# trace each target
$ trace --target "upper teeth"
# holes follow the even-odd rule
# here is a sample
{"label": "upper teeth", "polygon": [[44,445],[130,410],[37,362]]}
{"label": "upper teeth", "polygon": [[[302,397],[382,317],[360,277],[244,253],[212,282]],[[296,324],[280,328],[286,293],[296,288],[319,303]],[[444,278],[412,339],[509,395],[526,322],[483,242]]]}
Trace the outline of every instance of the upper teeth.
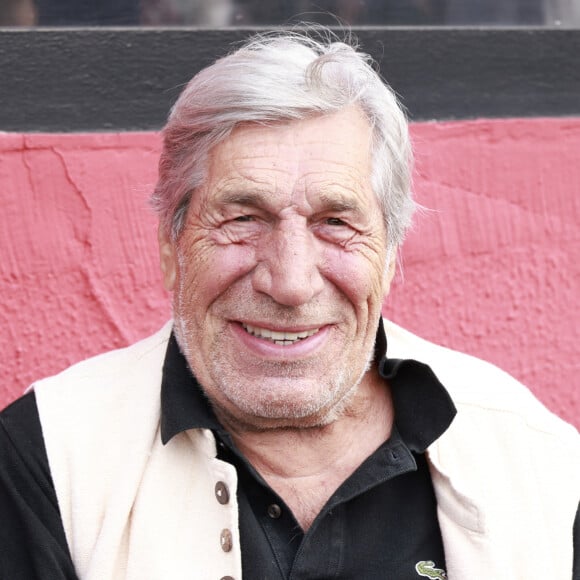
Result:
{"label": "upper teeth", "polygon": [[313,335],[319,331],[319,328],[309,330],[296,333],[292,332],[280,332],[254,326],[247,324],[243,324],[244,329],[251,334],[257,337],[271,340],[277,344],[288,345]]}

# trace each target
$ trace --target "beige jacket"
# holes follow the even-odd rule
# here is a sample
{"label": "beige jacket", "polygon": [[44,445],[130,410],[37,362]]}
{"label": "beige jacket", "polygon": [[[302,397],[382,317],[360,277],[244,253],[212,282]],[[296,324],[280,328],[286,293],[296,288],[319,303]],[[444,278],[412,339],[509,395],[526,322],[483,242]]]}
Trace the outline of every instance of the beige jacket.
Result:
{"label": "beige jacket", "polygon": [[[34,385],[47,452],[66,534],[77,572],[82,580],[195,580],[241,579],[241,563],[236,496],[237,477],[233,466],[216,459],[216,444],[210,431],[193,430],[177,435],[164,447],[160,440],[160,381],[166,346],[171,327],[169,322],[159,333],[132,346],[90,359]],[[430,365],[451,394],[459,413],[446,433],[428,449],[449,580],[527,580],[531,578],[572,579],[572,526],[580,498],[580,440],[576,431],[547,411],[522,385],[490,364],[426,342],[386,321],[390,358],[414,358]]]}

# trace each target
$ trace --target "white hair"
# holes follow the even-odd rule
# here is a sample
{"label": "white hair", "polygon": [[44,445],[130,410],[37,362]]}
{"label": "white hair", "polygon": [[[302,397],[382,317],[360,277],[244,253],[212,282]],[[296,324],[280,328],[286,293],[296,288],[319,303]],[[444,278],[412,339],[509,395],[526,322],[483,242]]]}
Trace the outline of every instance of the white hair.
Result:
{"label": "white hair", "polygon": [[382,208],[390,248],[400,245],[409,226],[415,206],[411,193],[412,155],[406,117],[394,93],[374,69],[372,59],[349,41],[340,41],[330,30],[318,27],[315,40],[311,34],[294,31],[257,35],[232,53],[199,72],[188,84],[173,107],[163,132],[164,144],[159,165],[159,178],[151,200],[166,231],[175,239],[182,231],[191,196],[206,178],[208,155],[212,148],[225,139],[238,124],[252,122],[264,124],[302,119],[336,112],[356,104],[364,114],[372,127],[372,185]]}

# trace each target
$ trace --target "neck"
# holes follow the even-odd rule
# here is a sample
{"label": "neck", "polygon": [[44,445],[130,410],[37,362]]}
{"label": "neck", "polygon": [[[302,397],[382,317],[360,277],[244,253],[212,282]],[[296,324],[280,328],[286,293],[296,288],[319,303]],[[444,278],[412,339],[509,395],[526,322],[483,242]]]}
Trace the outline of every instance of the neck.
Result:
{"label": "neck", "polygon": [[346,409],[332,422],[324,426],[281,428],[257,431],[230,424],[226,425],[239,449],[274,490],[292,510],[301,527],[306,530],[334,492],[358,467],[369,456],[390,436],[393,422],[393,409],[389,388],[375,371],[368,371]]}

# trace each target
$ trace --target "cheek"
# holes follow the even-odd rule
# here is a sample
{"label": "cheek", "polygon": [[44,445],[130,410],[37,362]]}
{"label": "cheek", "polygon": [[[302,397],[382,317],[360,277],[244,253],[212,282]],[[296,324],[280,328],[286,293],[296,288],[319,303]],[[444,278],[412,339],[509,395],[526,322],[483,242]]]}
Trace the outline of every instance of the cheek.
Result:
{"label": "cheek", "polygon": [[247,246],[234,244],[226,245],[215,245],[205,242],[197,244],[191,244],[186,251],[180,252],[178,257],[179,265],[179,277],[178,286],[182,303],[184,299],[193,306],[195,310],[202,313],[233,284],[253,269],[255,263],[254,250]]}
{"label": "cheek", "polygon": [[348,300],[358,309],[376,310],[380,311],[384,293],[384,259],[380,256],[368,256],[359,252],[346,252],[340,249],[330,249],[325,253],[324,268],[324,276],[343,293]]}

